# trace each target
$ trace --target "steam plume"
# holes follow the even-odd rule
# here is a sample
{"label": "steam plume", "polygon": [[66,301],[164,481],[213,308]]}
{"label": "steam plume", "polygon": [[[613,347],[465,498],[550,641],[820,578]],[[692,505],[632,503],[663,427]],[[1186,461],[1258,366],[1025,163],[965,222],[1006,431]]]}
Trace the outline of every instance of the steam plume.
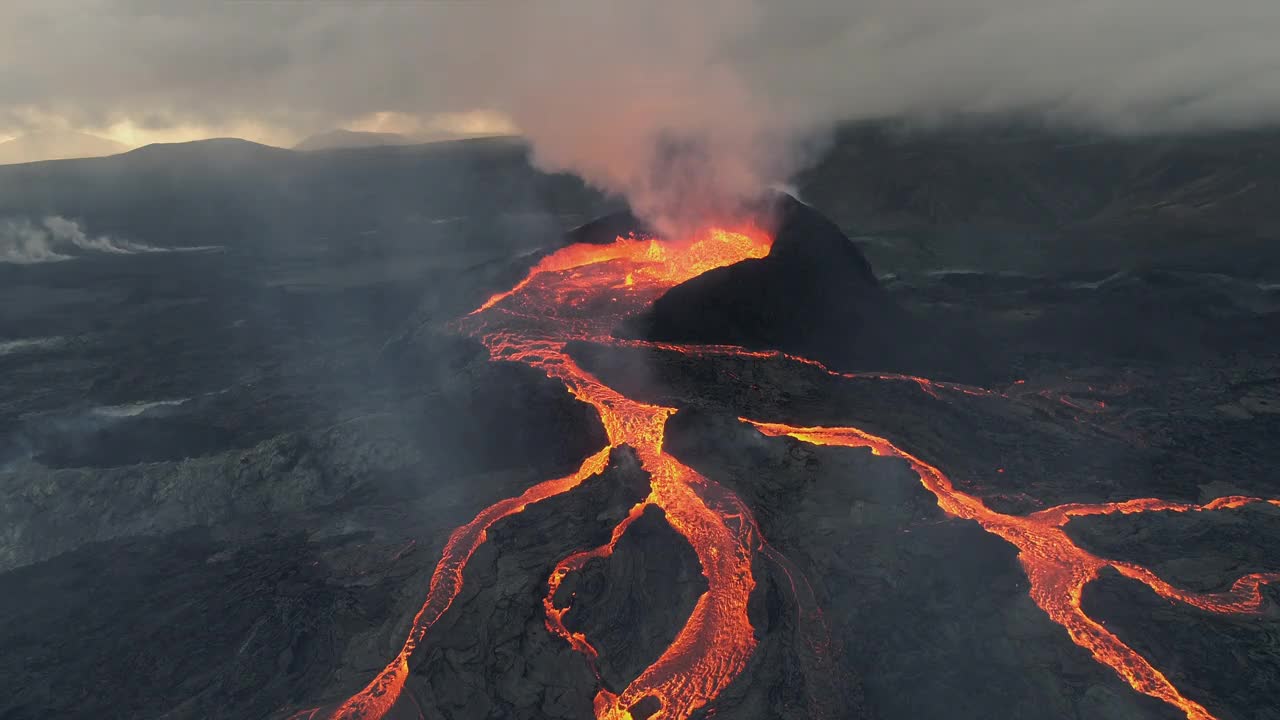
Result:
{"label": "steam plume", "polygon": [[665,232],[681,233],[688,225],[732,215],[772,183],[786,179],[804,160],[798,144],[803,122],[769,105],[768,97],[754,88],[730,48],[756,28],[761,15],[755,3],[748,0],[718,0],[695,3],[646,3],[641,6],[593,5],[574,18],[567,33],[562,15],[536,14],[528,18],[526,41],[537,61],[507,76],[508,87],[498,98],[502,110],[510,114],[532,143],[535,162],[547,170],[574,172],[598,187],[626,198],[634,211]]}
{"label": "steam plume", "polygon": [[106,236],[91,236],[85,233],[78,222],[59,216],[47,216],[38,224],[22,218],[0,220],[0,263],[31,264],[71,260],[77,251],[123,255],[143,253],[168,252],[173,250]]}
{"label": "steam plume", "polygon": [[8,219],[0,222],[0,262],[15,264],[32,264],[67,260],[71,257],[53,250],[53,243],[49,232],[41,226],[33,225],[30,221],[21,219]]}

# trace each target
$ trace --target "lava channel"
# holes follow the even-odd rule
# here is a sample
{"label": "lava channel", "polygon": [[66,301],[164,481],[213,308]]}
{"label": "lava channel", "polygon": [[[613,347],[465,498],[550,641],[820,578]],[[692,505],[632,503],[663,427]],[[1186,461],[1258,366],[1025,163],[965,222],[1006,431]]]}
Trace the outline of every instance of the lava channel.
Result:
{"label": "lava channel", "polygon": [[1062,529],[1072,517],[1120,513],[1129,514],[1158,511],[1195,512],[1236,508],[1255,503],[1269,503],[1280,506],[1280,500],[1236,496],[1221,498],[1202,505],[1169,502],[1156,499],[1139,499],[1114,503],[1060,505],[1025,516],[1008,515],[991,510],[980,499],[956,489],[949,479],[936,467],[904,451],[886,439],[852,427],[798,427],[743,419],[766,436],[785,436],[811,445],[868,448],[874,455],[901,459],[907,462],[944,512],[953,517],[977,521],[985,530],[1006,540],[1020,551],[1018,557],[1029,580],[1031,598],[1055,622],[1065,628],[1074,643],[1088,650],[1096,660],[1110,667],[1134,689],[1181,709],[1190,720],[1214,720],[1214,716],[1198,703],[1184,696],[1159,670],[1102,625],[1087,616],[1080,606],[1084,587],[1098,577],[1099,571],[1108,566],[1146,585],[1162,596],[1214,613],[1257,613],[1262,603],[1260,585],[1280,581],[1280,573],[1260,573],[1243,576],[1224,593],[1196,593],[1175,588],[1145,568],[1129,563],[1101,558],[1077,546]]}
{"label": "lava channel", "polygon": [[[742,672],[758,644],[746,610],[755,585],[752,566],[757,555],[771,561],[790,577],[804,619],[822,621],[806,583],[783,557],[765,543],[747,506],[728,490],[679,462],[662,448],[666,421],[677,410],[630,399],[581,368],[565,350],[570,341],[804,363],[846,378],[910,381],[935,398],[943,391],[985,397],[1007,397],[995,391],[898,374],[834,373],[816,361],[783,353],[728,346],[686,346],[616,339],[610,331],[674,286],[713,269],[769,254],[773,238],[755,226],[709,229],[681,242],[629,237],[605,245],[576,244],[546,256],[512,289],[496,294],[455,324],[459,331],[481,340],[494,361],[518,362],[538,369],[597,411],[610,441],[571,475],[537,484],[519,496],[496,502],[450,536],[430,580],[426,598],[398,655],[362,690],[337,707],[306,710],[294,716],[378,720],[398,702],[409,672],[409,659],[460,591],[466,564],[492,524],[542,500],[568,491],[603,470],[612,448],[632,446],[651,479],[650,493],[615,529],[608,544],[566,557],[552,571],[544,601],[547,628],[595,663],[596,652],[588,638],[563,627],[565,611],[552,601],[563,577],[593,557],[607,557],[632,521],[650,504],[662,508],[669,523],[693,547],[708,586],[668,649],[617,695],[602,687],[594,699],[597,720],[630,720],[636,703],[658,701],[652,720],[684,720],[709,703]],[[1256,612],[1261,604],[1260,585],[1280,579],[1280,575],[1246,575],[1227,593],[1198,594],[1177,590],[1140,566],[1098,558],[1073,544],[1062,529],[1071,516],[1156,510],[1199,511],[1259,502],[1253,498],[1229,498],[1199,507],[1149,500],[1101,505],[1063,505],[1020,518],[991,511],[979,499],[956,490],[942,472],[882,439],[854,428],[807,428],[752,422],[764,435],[787,436],[812,444],[870,448],[873,453],[907,460],[947,514],[972,520],[1018,547],[1034,601],[1099,661],[1111,667],[1135,689],[1174,704],[1195,720],[1213,718],[1202,706],[1184,697],[1157,669],[1079,609],[1082,588],[1109,566],[1167,596],[1212,612]],[[809,639],[816,653],[825,651],[824,641]]]}

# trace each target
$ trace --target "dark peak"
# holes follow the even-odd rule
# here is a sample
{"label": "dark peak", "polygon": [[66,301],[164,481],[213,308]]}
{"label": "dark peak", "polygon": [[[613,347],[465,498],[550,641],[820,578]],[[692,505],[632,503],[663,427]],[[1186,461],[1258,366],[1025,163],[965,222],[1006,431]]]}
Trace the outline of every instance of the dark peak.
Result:
{"label": "dark peak", "polygon": [[771,264],[784,265],[798,272],[809,273],[816,278],[840,277],[844,280],[874,287],[878,283],[871,266],[857,246],[844,234],[836,224],[814,208],[785,193],[776,192],[765,201],[767,227],[773,228],[775,235],[769,258]]}
{"label": "dark peak", "polygon": [[756,212],[776,230],[773,248],[768,256],[709,271],[669,290],[645,313],[620,330],[624,334],[658,341],[705,344],[730,344],[759,349],[776,349],[808,356],[842,367],[888,367],[895,364],[897,329],[905,327],[909,320],[884,292],[858,247],[818,211],[788,195],[777,192],[759,201]]}
{"label": "dark peak", "polygon": [[653,236],[657,234],[651,226],[639,219],[629,210],[625,209],[602,216],[570,230],[567,235],[568,244],[584,243],[595,244],[607,244],[613,242],[617,237],[638,236]]}
{"label": "dark peak", "polygon": [[160,143],[149,145],[118,156],[123,167],[138,170],[174,172],[196,172],[213,170],[222,173],[259,173],[288,165],[288,161],[298,156],[292,151],[236,138],[218,138],[178,143]]}
{"label": "dark peak", "polygon": [[182,155],[191,155],[220,152],[242,153],[257,153],[265,155],[283,155],[291,152],[285,149],[237,138],[227,137],[172,143],[154,143],[122,154],[129,157],[141,157],[165,154]]}

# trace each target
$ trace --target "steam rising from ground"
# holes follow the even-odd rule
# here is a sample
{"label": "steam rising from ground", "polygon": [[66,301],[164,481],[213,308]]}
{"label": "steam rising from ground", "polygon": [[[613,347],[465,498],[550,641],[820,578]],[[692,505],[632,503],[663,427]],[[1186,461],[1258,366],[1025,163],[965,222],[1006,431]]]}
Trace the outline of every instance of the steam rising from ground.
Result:
{"label": "steam rising from ground", "polygon": [[33,352],[55,349],[65,344],[65,337],[38,337],[36,338],[25,338],[9,340],[0,339],[0,357],[22,353]]}
{"label": "steam rising from ground", "polygon": [[38,223],[22,218],[0,219],[0,263],[21,264],[34,264],[69,260],[79,254],[92,253],[123,255],[211,249],[207,247],[191,248],[163,248],[103,235],[91,236],[84,231],[78,222],[59,216],[48,216]]}
{"label": "steam rising from ground", "polygon": [[0,262],[19,264],[31,264],[67,260],[71,257],[58,252],[54,249],[54,240],[46,227],[35,225],[24,219],[7,219],[0,222]]}
{"label": "steam rising from ground", "polygon": [[179,407],[189,402],[192,398],[180,398],[176,399],[136,402],[119,405],[96,407],[91,411],[93,415],[103,418],[119,419],[134,418],[154,410],[160,410]]}

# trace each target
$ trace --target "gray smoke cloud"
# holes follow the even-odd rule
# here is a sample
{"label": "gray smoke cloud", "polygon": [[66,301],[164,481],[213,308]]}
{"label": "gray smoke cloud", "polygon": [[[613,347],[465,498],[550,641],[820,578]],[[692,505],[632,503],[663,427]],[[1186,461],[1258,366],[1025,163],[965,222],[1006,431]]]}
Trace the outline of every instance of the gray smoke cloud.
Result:
{"label": "gray smoke cloud", "polygon": [[0,131],[55,118],[77,128],[105,127],[125,119],[142,128],[248,125],[307,134],[383,111],[422,117],[487,109],[510,117],[532,141],[537,161],[548,169],[571,170],[604,189],[625,195],[641,213],[657,218],[715,211],[786,177],[812,157],[825,132],[841,121],[889,116],[937,120],[960,114],[1033,113],[1061,122],[1125,132],[1249,127],[1278,121],[1280,108],[1280,7],[1272,0],[950,0],[756,1],[464,3],[220,3],[83,0],[72,6],[35,0],[14,0],[0,11]]}

